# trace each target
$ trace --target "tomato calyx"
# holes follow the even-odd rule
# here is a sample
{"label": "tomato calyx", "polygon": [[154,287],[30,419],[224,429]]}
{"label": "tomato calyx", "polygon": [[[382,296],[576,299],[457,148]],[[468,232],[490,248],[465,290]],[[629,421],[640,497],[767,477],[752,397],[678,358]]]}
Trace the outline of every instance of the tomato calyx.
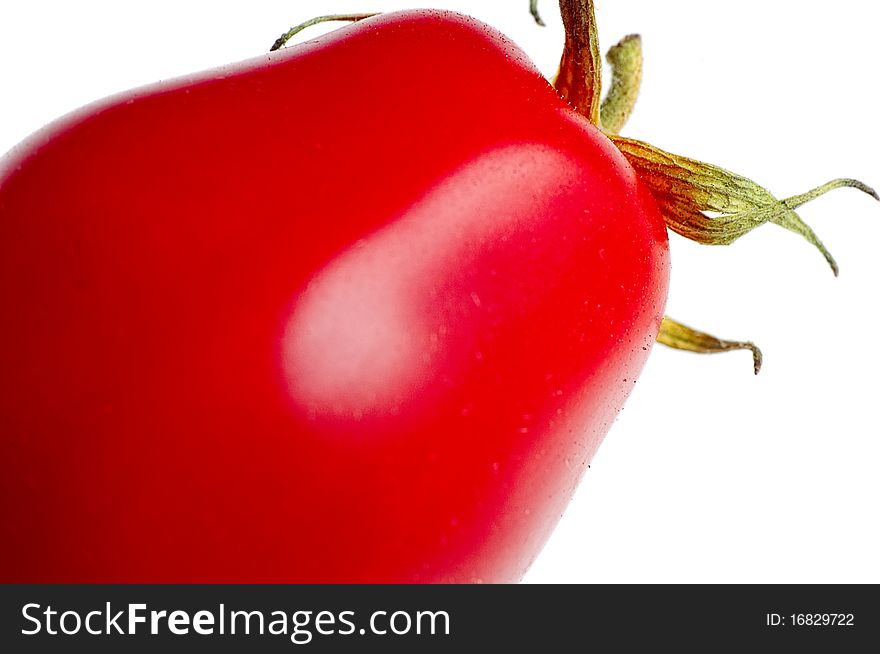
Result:
{"label": "tomato calyx", "polygon": [[602,130],[615,144],[652,192],[669,229],[691,240],[708,245],[727,245],[764,223],[770,222],[801,235],[819,250],[836,276],[839,270],[836,262],[814,232],[796,213],[795,209],[831,190],[846,187],[856,188],[880,201],[876,191],[858,180],[843,178],[833,180],[804,193],[779,201],[766,189],[750,179],[717,166],[667,152],[648,143],[618,135],[634,107],[640,86],[642,62],[640,36],[629,35],[608,51],[607,59],[612,69],[612,85],[605,99],[601,101],[601,63],[599,59],[598,37],[592,0],[560,0],[560,8],[567,38],[554,88],[583,116]]}
{"label": "tomato calyx", "polygon": [[[601,65],[593,0],[559,0],[566,39],[555,88],[580,114],[603,131],[621,152],[651,192],[669,229],[695,242],[710,245],[727,245],[764,223],[773,223],[802,236],[820,251],[836,277],[839,271],[836,261],[808,224],[794,210],[831,190],[846,187],[855,188],[879,200],[876,190],[857,180],[848,178],[835,179],[804,193],[780,200],[766,189],[748,178],[717,166],[667,152],[647,143],[619,135],[635,105],[640,86],[642,65],[641,38],[630,34],[609,50],[606,58],[612,69],[612,85],[601,103]],[[762,362],[762,352],[751,342],[720,339],[686,326],[665,316],[656,341],[673,348],[700,353],[715,353],[744,348],[752,352],[755,375],[759,372]]]}

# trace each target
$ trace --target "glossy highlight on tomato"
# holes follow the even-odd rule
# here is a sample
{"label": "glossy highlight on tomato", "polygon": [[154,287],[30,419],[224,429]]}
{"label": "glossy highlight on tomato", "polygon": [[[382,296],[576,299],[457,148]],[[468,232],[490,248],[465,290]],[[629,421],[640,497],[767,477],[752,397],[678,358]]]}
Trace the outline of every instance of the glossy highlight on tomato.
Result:
{"label": "glossy highlight on tomato", "polygon": [[0,160],[0,300],[9,319],[0,322],[0,492],[6,504],[0,529],[0,582],[502,582],[519,580],[544,543],[644,364],[662,321],[669,267],[666,229],[654,201],[613,143],[563,101],[517,47],[486,25],[451,12],[417,11],[377,16],[275,54],[102,100],[49,126]]}

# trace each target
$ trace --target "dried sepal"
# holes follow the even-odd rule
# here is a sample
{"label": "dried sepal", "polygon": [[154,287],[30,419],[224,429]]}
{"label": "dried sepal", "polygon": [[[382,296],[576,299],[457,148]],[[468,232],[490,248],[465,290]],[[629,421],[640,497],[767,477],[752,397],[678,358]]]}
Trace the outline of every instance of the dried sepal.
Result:
{"label": "dried sepal", "polygon": [[601,71],[602,63],[598,42],[598,36],[592,0],[560,0],[560,10],[565,32],[565,41],[558,74],[555,80],[555,88],[562,98],[566,100],[582,115],[595,125],[600,124]]}
{"label": "dried sepal", "polygon": [[611,85],[600,105],[600,119],[602,130],[609,134],[618,134],[629,118],[634,108],[639,92],[642,74],[642,58],[641,37],[637,34],[631,34],[622,39],[607,52],[606,58],[611,68],[612,76]]}
{"label": "dried sepal", "polygon": [[680,235],[700,243],[712,245],[730,244],[755,228],[769,222],[801,235],[821,252],[836,276],[839,271],[836,262],[814,232],[797,214],[794,209],[833,189],[844,187],[856,188],[879,199],[875,191],[857,180],[847,179],[834,180],[805,193],[779,201],[767,190],[750,179],[716,166],[664,151],[647,143],[614,135],[609,135],[652,193],[669,228]]}
{"label": "dried sepal", "polygon": [[748,350],[752,353],[754,374],[758,374],[761,368],[763,359],[761,351],[754,343],[746,341],[733,341],[721,339],[682,324],[666,316],[661,323],[661,327],[657,338],[657,342],[676,349],[692,352],[706,354],[725,352],[735,350]]}

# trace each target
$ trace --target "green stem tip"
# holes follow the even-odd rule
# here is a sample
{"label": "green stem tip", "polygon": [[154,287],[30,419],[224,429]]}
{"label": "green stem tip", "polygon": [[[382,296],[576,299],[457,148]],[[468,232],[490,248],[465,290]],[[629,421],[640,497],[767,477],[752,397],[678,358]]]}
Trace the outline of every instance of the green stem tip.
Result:
{"label": "green stem tip", "polygon": [[543,27],[546,26],[539,13],[537,5],[538,5],[538,0],[530,0],[530,12],[534,20],[538,25]]}

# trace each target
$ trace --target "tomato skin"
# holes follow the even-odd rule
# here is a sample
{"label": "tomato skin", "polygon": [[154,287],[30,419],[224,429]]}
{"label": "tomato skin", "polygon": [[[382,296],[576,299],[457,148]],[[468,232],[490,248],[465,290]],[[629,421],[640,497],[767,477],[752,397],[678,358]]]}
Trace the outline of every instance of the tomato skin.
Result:
{"label": "tomato skin", "polygon": [[643,365],[663,317],[669,268],[666,230],[652,199],[613,145],[562,101],[518,49],[485,25],[453,13],[424,11],[380,16],[273,55],[111,98],[55,123],[14,150],[0,163],[0,299],[9,318],[0,324],[0,498],[0,582],[494,582],[519,580],[545,541]]}

